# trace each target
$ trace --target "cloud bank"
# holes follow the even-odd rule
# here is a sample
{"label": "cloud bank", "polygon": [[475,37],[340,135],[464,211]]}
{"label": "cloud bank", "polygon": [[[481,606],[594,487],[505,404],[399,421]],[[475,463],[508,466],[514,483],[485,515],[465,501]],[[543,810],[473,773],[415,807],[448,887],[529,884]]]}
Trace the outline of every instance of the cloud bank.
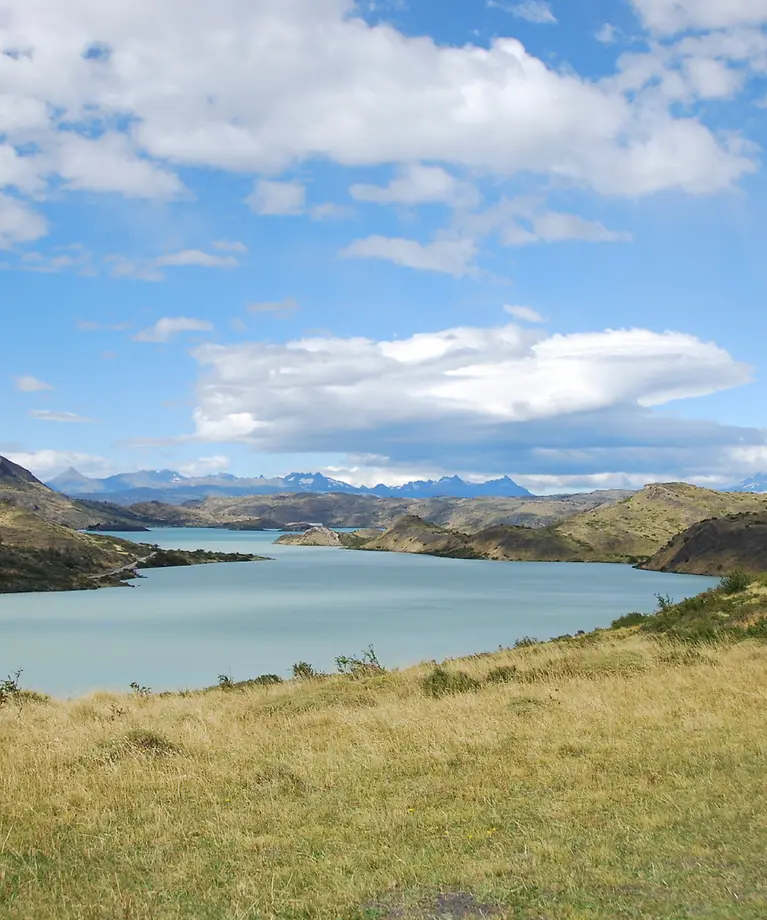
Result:
{"label": "cloud bank", "polygon": [[564,335],[510,325],[493,328],[462,327],[385,342],[361,338],[309,338],[278,345],[251,342],[231,345],[205,344],[192,350],[202,369],[192,439],[213,442],[242,442],[265,452],[339,452],[383,458],[389,466],[407,465],[451,470],[589,474],[611,469],[629,471],[683,468],[736,444],[760,448],[767,442],[763,432],[675,418],[655,408],[749,383],[752,371],[716,345],[683,333],[628,329]]}

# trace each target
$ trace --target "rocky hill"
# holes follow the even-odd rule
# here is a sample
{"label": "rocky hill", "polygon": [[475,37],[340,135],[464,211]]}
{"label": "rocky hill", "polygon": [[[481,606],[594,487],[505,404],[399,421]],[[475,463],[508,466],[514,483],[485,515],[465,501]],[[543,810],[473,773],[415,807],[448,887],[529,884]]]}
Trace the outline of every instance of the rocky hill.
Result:
{"label": "rocky hill", "polygon": [[598,557],[589,548],[559,534],[552,528],[538,528],[499,526],[485,529],[475,534],[467,534],[447,529],[409,514],[396,522],[394,526],[362,547],[367,550],[414,553],[465,559],[487,559],[511,561],[597,561]]}
{"label": "rocky hill", "polygon": [[49,522],[79,529],[93,528],[118,530],[125,526],[131,530],[154,521],[131,509],[127,509],[105,502],[75,500],[51,489],[24,468],[0,456],[0,501],[37,514]]}
{"label": "rocky hill", "polygon": [[602,507],[562,522],[556,528],[557,532],[593,549],[597,554],[640,558],[651,556],[675,536],[692,525],[706,519],[741,512],[767,510],[767,496],[748,493],[725,493],[712,491],[684,483],[650,484],[628,499],[608,507]]}
{"label": "rocky hill", "polygon": [[400,519],[382,535],[365,545],[366,549],[419,553],[465,558],[529,561],[566,561],[638,563],[658,552],[660,548],[692,523],[737,509],[763,509],[767,517],[767,497],[747,494],[719,493],[680,483],[649,485],[640,492],[623,501],[573,516],[559,523],[538,528],[502,525],[485,527],[474,533],[443,527],[411,514]]}
{"label": "rocky hill", "polygon": [[738,514],[699,522],[676,536],[641,567],[652,570],[705,575],[720,575],[736,570],[752,573],[767,573],[767,511]]}
{"label": "rocky hill", "polygon": [[117,538],[80,533],[72,528],[47,520],[37,513],[7,502],[0,502],[0,593],[47,590],[65,590],[100,586],[108,573],[115,572],[107,583],[120,583],[120,570],[127,571],[145,554],[143,548]]}

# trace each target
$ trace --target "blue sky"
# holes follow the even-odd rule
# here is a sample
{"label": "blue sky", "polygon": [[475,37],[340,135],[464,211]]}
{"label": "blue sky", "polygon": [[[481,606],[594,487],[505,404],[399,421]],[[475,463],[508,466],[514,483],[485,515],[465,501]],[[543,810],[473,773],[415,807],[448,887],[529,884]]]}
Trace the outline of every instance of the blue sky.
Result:
{"label": "blue sky", "polygon": [[767,0],[564,0],[452,1],[248,0],[72,0],[0,0],[0,450],[46,478],[72,464],[93,476],[146,467],[254,475],[320,469],[359,483],[457,473],[478,478],[509,474],[538,492],[676,479],[721,486],[767,468],[765,348],[767,337],[767,185],[761,161],[767,138]]}

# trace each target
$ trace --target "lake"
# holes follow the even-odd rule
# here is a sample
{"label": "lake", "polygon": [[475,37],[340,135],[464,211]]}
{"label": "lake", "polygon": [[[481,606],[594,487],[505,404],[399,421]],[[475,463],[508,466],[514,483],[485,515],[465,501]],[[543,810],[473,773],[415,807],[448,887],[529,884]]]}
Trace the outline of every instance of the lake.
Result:
{"label": "lake", "polygon": [[160,529],[135,537],[167,547],[250,552],[274,557],[274,561],[149,570],[129,587],[76,592],[0,595],[0,677],[23,668],[21,685],[61,696],[74,696],[96,689],[127,689],[132,680],[158,690],[211,686],[223,672],[238,680],[269,672],[288,676],[293,663],[302,659],[321,669],[333,669],[335,656],[357,654],[372,643],[383,665],[392,667],[497,649],[527,635],[542,639],[608,625],[616,617],[631,611],[652,612],[656,593],[682,600],[718,583],[716,579],[639,571],[623,565],[465,561],[401,554],[361,552],[333,548],[272,545],[278,534],[199,529]]}

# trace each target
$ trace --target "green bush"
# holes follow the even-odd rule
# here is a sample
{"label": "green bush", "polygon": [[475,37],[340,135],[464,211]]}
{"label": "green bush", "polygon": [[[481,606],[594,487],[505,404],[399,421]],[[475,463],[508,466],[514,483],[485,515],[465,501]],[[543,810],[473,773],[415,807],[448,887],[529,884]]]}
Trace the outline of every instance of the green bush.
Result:
{"label": "green bush", "polygon": [[372,645],[368,649],[363,651],[359,657],[337,656],[336,663],[339,673],[358,678],[373,675],[385,673],[385,668],[381,665]]}
{"label": "green bush", "polygon": [[294,679],[301,680],[309,680],[318,678],[322,676],[321,672],[316,671],[312,665],[303,661],[299,661],[292,666],[292,672]]}
{"label": "green bush", "polygon": [[657,612],[664,612],[675,606],[675,600],[668,594],[662,595],[660,594],[656,594]]}
{"label": "green bush", "polygon": [[536,638],[528,636],[524,636],[516,640],[514,644],[515,649],[530,647],[535,646],[540,644],[540,640]]}
{"label": "green bush", "polygon": [[273,674],[263,674],[247,682],[248,684],[266,686],[279,684],[283,682],[283,680],[280,676]]}
{"label": "green bush", "polygon": [[448,695],[474,691],[480,689],[481,683],[463,671],[449,671],[442,666],[437,665],[432,672],[423,679],[422,686],[427,695],[438,698]]}
{"label": "green bush", "polygon": [[485,678],[488,683],[503,683],[510,682],[516,679],[518,674],[516,666],[498,666],[490,670]]}
{"label": "green bush", "polygon": [[0,708],[7,702],[19,699],[22,692],[21,688],[19,684],[19,679],[22,671],[18,670],[15,674],[9,676],[0,682]]}
{"label": "green bush", "polygon": [[751,576],[740,570],[736,570],[722,577],[720,581],[720,587],[723,592],[727,594],[734,594],[743,592],[750,586],[753,580]]}
{"label": "green bush", "polygon": [[639,625],[643,623],[648,619],[650,615],[637,612],[633,612],[624,615],[614,620],[611,624],[610,629],[617,629]]}

